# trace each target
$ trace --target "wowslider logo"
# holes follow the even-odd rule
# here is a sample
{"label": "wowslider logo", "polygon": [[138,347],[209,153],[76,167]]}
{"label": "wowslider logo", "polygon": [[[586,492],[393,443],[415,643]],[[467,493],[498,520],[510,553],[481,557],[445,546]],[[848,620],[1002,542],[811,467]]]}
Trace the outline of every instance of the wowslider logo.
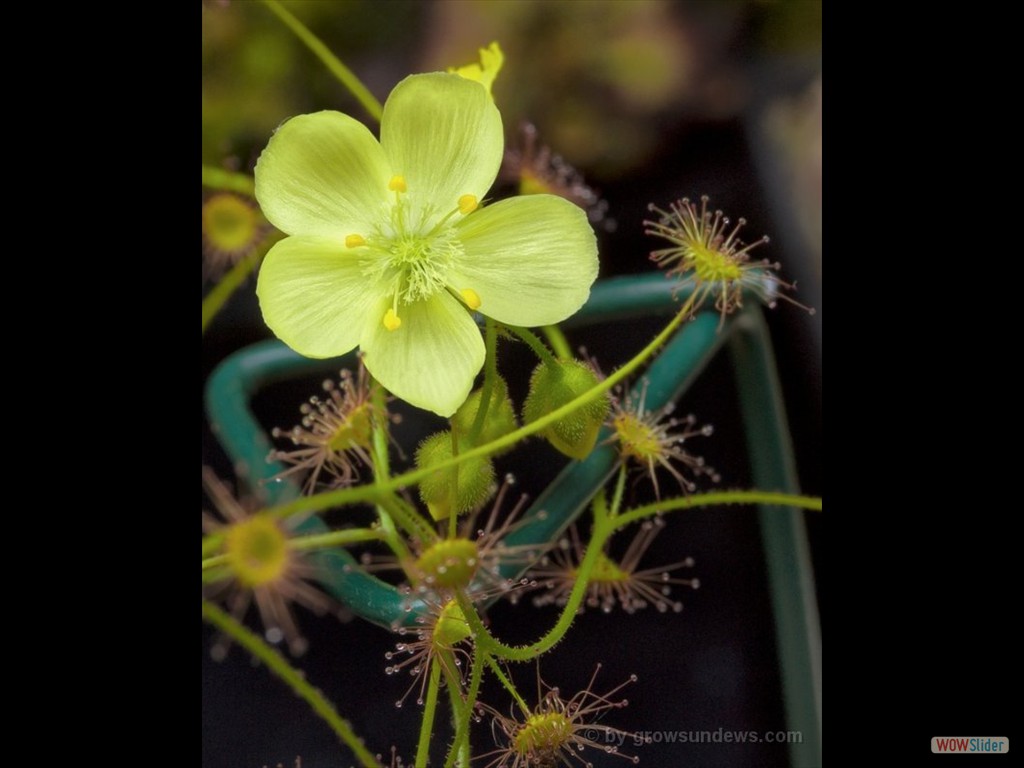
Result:
{"label": "wowslider logo", "polygon": [[984,754],[1007,753],[1009,749],[1008,737],[932,737],[931,742],[931,753],[963,753]]}

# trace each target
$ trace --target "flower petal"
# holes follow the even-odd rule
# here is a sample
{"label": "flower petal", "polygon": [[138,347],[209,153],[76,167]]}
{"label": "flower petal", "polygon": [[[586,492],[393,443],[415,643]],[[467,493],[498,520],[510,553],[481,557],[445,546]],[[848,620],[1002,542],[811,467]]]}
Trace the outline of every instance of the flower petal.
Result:
{"label": "flower petal", "polygon": [[410,203],[436,205],[435,215],[443,215],[456,208],[460,197],[470,194],[481,200],[494,182],[502,160],[504,143],[501,117],[488,92],[482,85],[454,74],[432,73],[407,77],[394,88],[385,105],[382,120],[381,143],[395,174],[405,177]]}
{"label": "flower petal", "polygon": [[279,127],[258,160],[255,170],[255,195],[268,220],[287,234],[332,237],[341,241],[356,228],[355,233],[365,236],[371,223],[381,216],[381,206],[387,203],[390,167],[378,142],[363,124],[344,114],[329,111],[293,117]]}
{"label": "flower petal", "polygon": [[504,54],[496,40],[486,48],[479,49],[480,62],[470,64],[456,68],[448,68],[448,72],[457,74],[467,79],[479,82],[487,88],[489,94],[493,95],[493,84],[504,63]]}
{"label": "flower petal", "polygon": [[449,285],[458,291],[471,289],[480,299],[479,312],[501,322],[523,326],[535,326],[560,322],[575,313],[586,301],[598,271],[596,238],[584,211],[563,198],[539,194],[518,197],[498,202],[467,217],[455,227],[465,249],[449,276]]}
{"label": "flower petal", "polygon": [[450,417],[467,398],[476,375],[484,363],[485,351],[480,331],[463,306],[446,291],[441,291],[428,299],[400,306],[401,326],[390,332],[381,321],[391,304],[390,300],[378,301],[365,328],[361,343],[366,367],[374,377],[396,396],[415,406],[429,410],[443,417]]}
{"label": "flower petal", "polygon": [[272,247],[261,265],[256,289],[265,322],[278,337],[298,353],[313,358],[325,358],[344,354],[357,346],[374,295],[370,281],[364,276],[360,258],[351,250],[330,238],[286,237]]}

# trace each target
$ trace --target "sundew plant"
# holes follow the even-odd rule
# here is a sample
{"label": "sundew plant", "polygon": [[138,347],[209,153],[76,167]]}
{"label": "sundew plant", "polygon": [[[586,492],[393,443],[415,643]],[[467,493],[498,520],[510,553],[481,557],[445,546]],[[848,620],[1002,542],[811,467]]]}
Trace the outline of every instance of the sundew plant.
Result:
{"label": "sundew plant", "polygon": [[[748,239],[743,219],[732,219],[697,189],[691,197],[652,202],[644,220],[617,222],[646,232],[651,248],[637,255],[657,277],[656,296],[671,309],[662,328],[620,365],[609,366],[574,344],[573,323],[622,299],[598,279],[602,257],[596,232],[607,209],[579,174],[541,145],[531,125],[517,149],[493,85],[509,72],[500,42],[482,41],[477,62],[453,61],[445,71],[413,72],[395,81],[383,102],[283,4],[265,0],[263,8],[312,52],[362,106],[354,113],[329,109],[288,116],[266,140],[251,170],[203,165],[203,269],[210,288],[203,301],[203,331],[240,292],[254,291],[272,345],[241,361],[226,361],[206,385],[211,425],[236,469],[230,478],[203,466],[202,616],[217,631],[208,652],[217,660],[244,653],[294,691],[305,710],[337,735],[337,765],[515,768],[638,763],[650,734],[620,728],[615,718],[644,682],[629,670],[630,647],[605,647],[594,637],[592,675],[585,685],[570,689],[546,658],[589,610],[628,620],[640,610],[676,615],[700,580],[699,566],[683,552],[673,560],[650,560],[651,545],[679,514],[709,514],[726,505],[755,505],[780,516],[821,509],[821,501],[784,486],[738,489],[729,486],[729,468],[704,461],[702,449],[717,438],[712,426],[678,408],[677,399],[702,349],[709,354],[748,313],[777,304],[810,318],[764,238]],[[353,692],[351,700],[330,701],[300,666],[309,645],[301,626],[308,611],[371,622],[390,631],[390,642],[365,654],[383,679],[401,679],[394,707],[419,713],[411,754],[361,736],[360,701],[382,691]],[[257,425],[247,402],[261,382],[284,377],[319,360],[336,373],[294,406],[294,424]],[[564,462],[553,484],[528,498],[507,468],[515,455],[536,450],[546,442]],[[504,603],[548,617],[545,629],[528,642],[510,641],[488,619]],[[397,424],[413,417],[433,430],[412,444],[402,444]],[[510,173],[518,182],[510,195],[495,180]],[[526,354],[530,370],[512,370]]]}

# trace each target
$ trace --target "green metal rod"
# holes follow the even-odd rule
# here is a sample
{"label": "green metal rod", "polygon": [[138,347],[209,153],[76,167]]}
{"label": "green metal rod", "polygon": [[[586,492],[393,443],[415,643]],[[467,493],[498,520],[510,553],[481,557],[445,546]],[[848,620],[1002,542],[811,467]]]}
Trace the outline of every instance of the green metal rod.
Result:
{"label": "green metal rod", "polygon": [[[790,758],[794,768],[812,768],[822,765],[821,734],[821,639],[811,560],[803,514],[800,510],[763,506],[758,512],[765,552],[788,729],[802,733],[802,742],[790,744]],[[798,493],[798,479],[776,367],[765,320],[758,306],[750,306],[737,320],[729,348],[737,374],[737,384],[755,485],[758,489]]]}

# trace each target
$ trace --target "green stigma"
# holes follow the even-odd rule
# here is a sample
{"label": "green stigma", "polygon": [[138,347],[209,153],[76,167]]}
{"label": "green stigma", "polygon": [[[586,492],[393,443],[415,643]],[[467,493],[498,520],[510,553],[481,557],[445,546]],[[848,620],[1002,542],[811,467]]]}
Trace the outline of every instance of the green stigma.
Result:
{"label": "green stigma", "polygon": [[602,552],[598,556],[590,577],[591,582],[615,583],[620,582],[628,582],[632,576]]}
{"label": "green stigma", "polygon": [[662,454],[662,446],[655,431],[645,422],[634,414],[626,412],[616,416],[613,421],[613,425],[624,455],[633,457],[644,462],[655,459]]}
{"label": "green stigma", "polygon": [[288,550],[286,537],[274,520],[264,516],[257,516],[231,526],[227,532],[225,542],[225,549],[230,568],[238,580],[246,587],[257,587],[276,581],[285,573],[288,563]]}
{"label": "green stigma", "polygon": [[727,254],[713,248],[709,248],[697,243],[691,243],[687,248],[687,257],[692,260],[693,268],[698,280],[705,282],[729,282],[741,279],[743,274],[742,270],[736,259],[732,258]]}
{"label": "green stigma", "polygon": [[369,449],[371,445],[372,425],[370,414],[370,405],[366,403],[352,410],[331,436],[327,444],[330,449],[337,452],[346,451],[359,447]]}
{"label": "green stigma", "polygon": [[556,712],[531,715],[514,736],[514,747],[519,755],[524,756],[550,755],[557,752],[572,739],[573,735],[572,723],[566,715]]}

